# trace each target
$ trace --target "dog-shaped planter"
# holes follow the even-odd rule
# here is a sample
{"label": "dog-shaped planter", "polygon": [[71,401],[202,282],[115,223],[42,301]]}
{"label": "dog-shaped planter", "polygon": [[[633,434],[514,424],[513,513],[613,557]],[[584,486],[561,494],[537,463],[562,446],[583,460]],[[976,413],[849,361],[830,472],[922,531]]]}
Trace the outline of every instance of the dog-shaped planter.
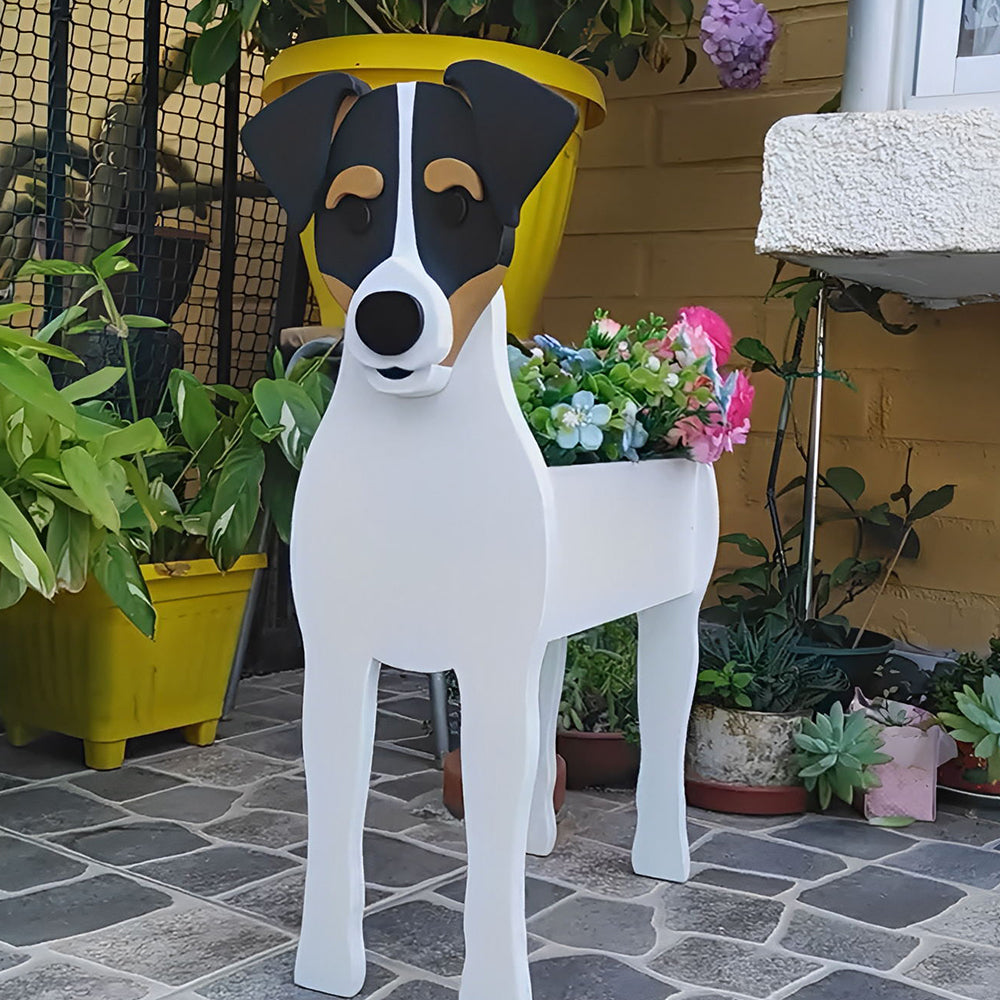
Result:
{"label": "dog-shaped planter", "polygon": [[298,231],[314,216],[319,267],[346,313],[343,358],[334,395],[307,454],[295,499],[291,555],[294,593],[306,651],[303,736],[309,806],[309,857],[296,983],[343,998],[357,994],[364,982],[362,835],[374,732],[379,662],[421,672],[456,670],[462,695],[462,748],[468,858],[462,1000],[531,1000],[524,915],[524,854],[549,854],[555,843],[553,746],[568,634],[639,610],[639,693],[643,748],[633,866],[640,874],[680,881],[689,873],[683,789],[683,742],[697,667],[697,613],[716,554],[717,506],[712,468],[681,460],[547,469],[517,404],[508,368],[502,282],[522,204],[574,132],[578,112],[568,99],[493,63],[469,61],[451,65],[442,84],[406,83],[374,90],[344,73],[316,76],[265,108],[243,131],[244,146]]}

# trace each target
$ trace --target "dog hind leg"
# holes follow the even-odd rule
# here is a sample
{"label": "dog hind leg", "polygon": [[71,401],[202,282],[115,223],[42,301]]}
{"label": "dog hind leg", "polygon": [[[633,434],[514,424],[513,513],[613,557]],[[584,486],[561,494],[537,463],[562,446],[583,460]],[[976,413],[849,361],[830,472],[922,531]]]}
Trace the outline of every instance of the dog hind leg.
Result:
{"label": "dog hind leg", "polygon": [[540,732],[538,762],[533,793],[528,834],[527,853],[539,856],[548,856],[555,847],[557,833],[556,818],[553,806],[553,798],[556,775],[555,741],[565,669],[567,638],[561,638],[549,642],[543,659],[539,690]]}

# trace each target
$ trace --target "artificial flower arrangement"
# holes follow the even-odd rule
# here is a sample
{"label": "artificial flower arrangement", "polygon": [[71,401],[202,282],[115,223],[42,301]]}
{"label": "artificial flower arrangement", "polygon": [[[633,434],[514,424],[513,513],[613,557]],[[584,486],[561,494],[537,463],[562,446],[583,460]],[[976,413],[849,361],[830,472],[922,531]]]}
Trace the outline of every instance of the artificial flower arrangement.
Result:
{"label": "artificial flower arrangement", "polygon": [[567,347],[551,336],[537,336],[529,353],[512,345],[508,349],[511,372],[518,401],[548,465],[684,456],[708,464],[747,440],[754,390],[742,369],[725,374],[721,370],[731,356],[732,333],[721,316],[702,306],[682,308],[671,326],[662,317],[651,314],[631,327],[613,321],[605,310],[598,309],[580,348]]}

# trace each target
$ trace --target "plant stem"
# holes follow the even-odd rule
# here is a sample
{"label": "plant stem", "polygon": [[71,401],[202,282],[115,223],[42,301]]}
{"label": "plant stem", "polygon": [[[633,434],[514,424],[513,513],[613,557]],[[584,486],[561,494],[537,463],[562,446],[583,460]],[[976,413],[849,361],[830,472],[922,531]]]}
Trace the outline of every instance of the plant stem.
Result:
{"label": "plant stem", "polygon": [[891,576],[897,562],[901,555],[906,542],[912,529],[912,525],[908,525],[903,535],[899,545],[887,570],[884,578],[873,600],[869,610],[856,636],[851,648],[857,647],[871,619],[877,604]]}
{"label": "plant stem", "polygon": [[137,400],[134,378],[132,359],[127,334],[121,341],[125,368],[131,406],[133,423],[139,420]]}
{"label": "plant stem", "polygon": [[347,3],[355,12],[371,29],[375,33],[384,33],[378,25],[363,9],[356,0],[346,0]]}

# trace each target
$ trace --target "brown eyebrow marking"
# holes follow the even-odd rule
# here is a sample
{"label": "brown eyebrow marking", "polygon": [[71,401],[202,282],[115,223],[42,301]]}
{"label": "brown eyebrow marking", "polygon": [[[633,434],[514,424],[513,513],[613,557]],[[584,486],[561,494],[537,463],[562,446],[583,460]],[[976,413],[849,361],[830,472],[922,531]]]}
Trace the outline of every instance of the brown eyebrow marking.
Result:
{"label": "brown eyebrow marking", "polygon": [[450,157],[436,159],[428,164],[424,172],[424,184],[431,192],[440,193],[453,187],[462,187],[477,201],[482,201],[484,196],[483,182],[473,167],[463,161]]}
{"label": "brown eyebrow marking", "polygon": [[333,209],[346,195],[352,195],[365,199],[372,199],[378,197],[384,189],[384,180],[381,173],[375,167],[364,165],[355,165],[340,172],[333,180],[327,193],[325,201],[326,208]]}

